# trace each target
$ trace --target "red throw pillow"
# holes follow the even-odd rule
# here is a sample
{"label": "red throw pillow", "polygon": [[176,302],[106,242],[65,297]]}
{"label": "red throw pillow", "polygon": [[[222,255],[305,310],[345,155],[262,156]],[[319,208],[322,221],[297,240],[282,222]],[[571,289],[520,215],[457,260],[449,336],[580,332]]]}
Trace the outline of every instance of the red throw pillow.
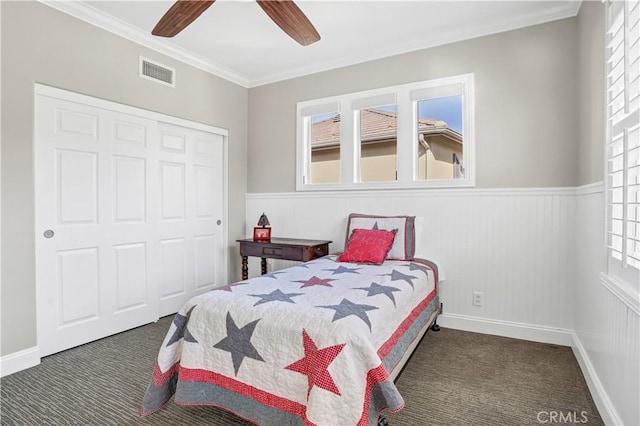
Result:
{"label": "red throw pillow", "polygon": [[394,241],[396,230],[388,231],[383,230],[361,229],[354,229],[350,239],[347,243],[345,250],[338,258],[338,262],[348,262],[363,263],[382,264]]}

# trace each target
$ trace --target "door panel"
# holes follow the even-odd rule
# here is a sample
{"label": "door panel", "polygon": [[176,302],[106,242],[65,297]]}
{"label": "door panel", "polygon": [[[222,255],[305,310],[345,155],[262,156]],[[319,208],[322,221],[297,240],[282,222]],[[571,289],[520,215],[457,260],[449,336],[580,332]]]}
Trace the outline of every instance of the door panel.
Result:
{"label": "door panel", "polygon": [[94,152],[88,152],[64,150],[58,150],[55,170],[56,192],[59,197],[57,201],[58,223],[62,225],[96,224],[98,220],[97,214],[98,200],[98,155]]}
{"label": "door panel", "polygon": [[141,223],[145,222],[146,216],[146,203],[147,199],[146,180],[146,160],[142,158],[119,156],[113,156],[113,169],[114,191],[113,204],[114,223]]}
{"label": "door panel", "polygon": [[58,251],[58,270],[57,291],[60,295],[59,320],[61,326],[68,326],[74,323],[98,318],[100,314],[99,305],[99,268],[98,247],[92,247],[83,249]]}
{"label": "door panel", "polygon": [[160,162],[160,169],[161,205],[161,210],[160,221],[167,221],[184,220],[185,216],[185,165],[180,163]]}
{"label": "door panel", "polygon": [[195,237],[195,284],[196,288],[204,288],[212,286],[215,282],[216,278],[216,272],[215,270],[216,264],[210,260],[215,258],[216,240],[216,235],[203,235]]}
{"label": "door panel", "polygon": [[185,247],[185,240],[181,238],[160,241],[162,249],[162,281],[160,295],[161,300],[165,300],[172,297],[185,295],[186,293]]}
{"label": "door panel", "polygon": [[171,152],[185,154],[186,138],[185,134],[172,133],[166,130],[162,133],[161,140],[161,150]]}
{"label": "door panel", "polygon": [[148,282],[146,270],[147,260],[147,250],[145,241],[139,243],[116,245],[114,249],[117,301],[116,312],[135,308],[143,306],[148,303],[147,298],[147,290]]}
{"label": "door panel", "polygon": [[69,110],[62,108],[55,108],[56,125],[55,134],[67,137],[78,137],[82,139],[88,138],[91,140],[98,140],[98,129],[99,117],[98,115],[85,112],[81,112],[74,108],[76,110]]}
{"label": "door panel", "polygon": [[122,118],[122,119],[114,119],[114,142],[116,143],[131,144],[145,147],[147,138],[147,126],[139,123]]}

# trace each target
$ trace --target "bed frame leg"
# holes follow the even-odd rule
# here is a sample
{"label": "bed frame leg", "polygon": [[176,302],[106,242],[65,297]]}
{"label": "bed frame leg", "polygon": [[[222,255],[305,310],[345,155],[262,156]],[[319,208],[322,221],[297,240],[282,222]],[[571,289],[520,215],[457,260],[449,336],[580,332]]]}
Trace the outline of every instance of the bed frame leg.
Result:
{"label": "bed frame leg", "polygon": [[430,328],[432,331],[436,332],[440,331],[440,327],[437,323],[437,319],[440,314],[442,314],[443,310],[443,305],[444,304],[440,303],[440,311],[438,315],[434,320],[434,321]]}
{"label": "bed frame leg", "polygon": [[389,426],[389,424],[385,417],[382,415],[381,414],[378,418],[378,422],[377,425],[380,426]]}

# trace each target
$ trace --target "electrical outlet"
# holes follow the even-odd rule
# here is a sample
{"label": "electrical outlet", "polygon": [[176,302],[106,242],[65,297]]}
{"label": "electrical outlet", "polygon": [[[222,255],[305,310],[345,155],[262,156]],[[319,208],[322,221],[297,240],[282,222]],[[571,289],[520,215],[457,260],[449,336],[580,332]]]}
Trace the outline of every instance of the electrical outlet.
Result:
{"label": "electrical outlet", "polygon": [[483,294],[482,292],[474,291],[473,294],[472,304],[475,306],[483,306]]}

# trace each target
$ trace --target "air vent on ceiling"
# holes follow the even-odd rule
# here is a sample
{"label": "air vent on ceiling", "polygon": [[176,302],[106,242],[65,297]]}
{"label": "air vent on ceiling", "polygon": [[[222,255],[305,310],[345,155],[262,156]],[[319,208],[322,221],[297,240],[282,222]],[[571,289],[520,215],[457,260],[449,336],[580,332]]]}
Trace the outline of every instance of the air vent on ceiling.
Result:
{"label": "air vent on ceiling", "polygon": [[175,87],[175,70],[172,68],[162,64],[155,62],[143,57],[139,57],[139,76],[171,87]]}

